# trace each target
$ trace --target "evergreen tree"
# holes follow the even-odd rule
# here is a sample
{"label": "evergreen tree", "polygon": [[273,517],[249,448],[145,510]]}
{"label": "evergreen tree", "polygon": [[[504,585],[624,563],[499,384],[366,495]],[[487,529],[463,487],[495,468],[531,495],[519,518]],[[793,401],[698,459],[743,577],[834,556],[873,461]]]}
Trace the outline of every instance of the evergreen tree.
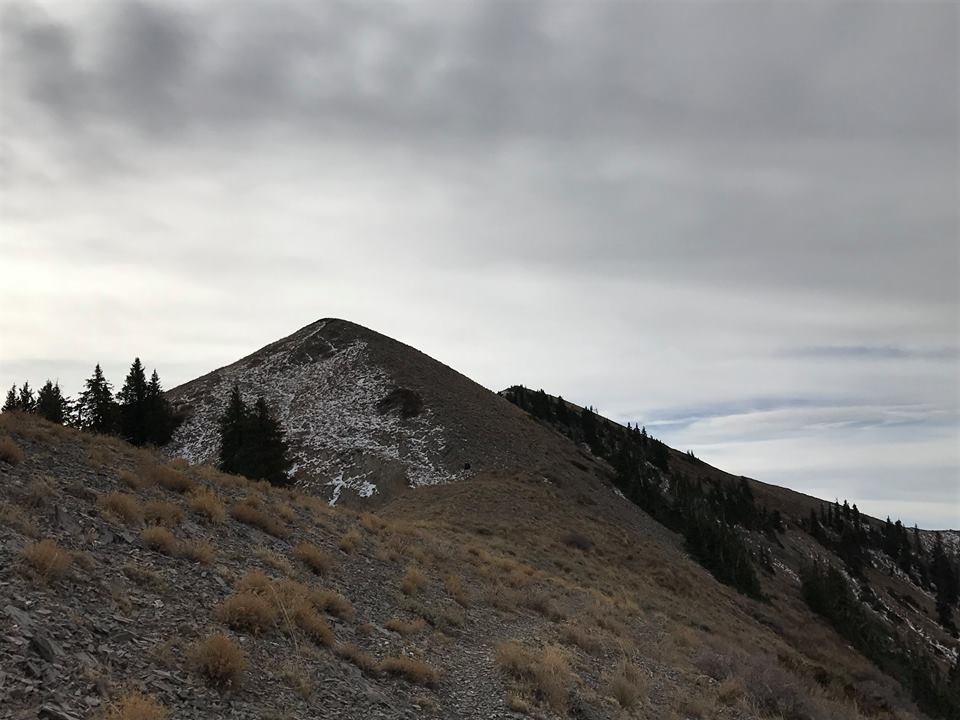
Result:
{"label": "evergreen tree", "polygon": [[105,434],[112,433],[116,426],[116,405],[113,399],[112,387],[105,378],[99,364],[97,364],[93,375],[85,381],[85,389],[79,396],[76,407],[76,415],[77,425],[83,430]]}
{"label": "evergreen tree", "polygon": [[231,390],[226,407],[219,420],[221,439],[220,470],[256,479],[263,479],[277,485],[289,484],[290,480],[288,473],[291,464],[288,458],[288,448],[282,428],[271,412],[264,398],[259,396],[251,410],[244,402],[237,385]]}
{"label": "evergreen tree", "polygon": [[25,381],[19,392],[18,399],[18,409],[23,412],[31,413],[35,411],[36,407],[36,400],[33,391],[29,386],[28,382]]}
{"label": "evergreen tree", "polygon": [[224,472],[242,475],[248,464],[243,456],[245,448],[244,435],[246,429],[248,410],[244,403],[238,386],[234,385],[229,396],[226,407],[218,422],[221,436],[221,446],[219,467]]}
{"label": "evergreen tree", "polygon": [[54,383],[48,379],[38,392],[36,411],[45,419],[56,424],[64,424],[69,417],[69,400],[63,396],[58,383]]}
{"label": "evergreen tree", "polygon": [[132,364],[123,386],[117,395],[119,403],[119,431],[121,436],[133,445],[144,446],[148,440],[147,411],[147,383],[143,366],[138,356]]}
{"label": "evergreen tree", "polygon": [[19,408],[16,385],[12,385],[7,394],[4,404],[2,408],[2,412],[11,412],[19,410]]}
{"label": "evergreen tree", "polygon": [[166,444],[170,439],[179,422],[174,410],[163,395],[163,391],[157,371],[154,369],[147,387],[145,403],[146,408],[145,413],[147,432],[147,442],[160,446]]}

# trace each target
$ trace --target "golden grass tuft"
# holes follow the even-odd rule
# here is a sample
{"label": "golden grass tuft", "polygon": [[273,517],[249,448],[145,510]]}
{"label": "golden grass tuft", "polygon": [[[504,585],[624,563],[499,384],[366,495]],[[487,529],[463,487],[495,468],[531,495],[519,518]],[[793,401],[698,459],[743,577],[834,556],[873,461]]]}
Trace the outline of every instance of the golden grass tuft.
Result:
{"label": "golden grass tuft", "polygon": [[22,557],[38,579],[44,582],[62,577],[72,564],[73,559],[71,554],[51,539],[44,539],[28,545],[22,550]]}
{"label": "golden grass tuft", "polygon": [[166,720],[170,714],[166,708],[151,696],[145,695],[137,691],[131,691],[109,705],[104,715],[104,720]]}
{"label": "golden grass tuft", "polygon": [[258,569],[253,569],[247,571],[244,575],[238,582],[236,588],[238,592],[250,592],[264,596],[267,596],[271,591],[273,579],[262,571]]}
{"label": "golden grass tuft", "polygon": [[179,549],[179,544],[175,536],[167,528],[160,526],[151,526],[144,529],[141,535],[141,539],[147,547],[158,552],[171,556],[175,556]]}
{"label": "golden grass tuft", "polygon": [[263,546],[259,546],[254,549],[252,554],[275,570],[287,576],[292,576],[296,574],[296,570],[291,562],[285,557]]}
{"label": "golden grass tuft", "polygon": [[613,674],[608,683],[608,694],[612,697],[624,708],[628,709],[634,707],[642,696],[649,692],[649,682],[640,669],[624,659]]}
{"label": "golden grass tuft", "polygon": [[385,623],[384,627],[388,630],[395,632],[405,637],[416,635],[426,629],[427,625],[426,621],[421,618],[411,621],[405,621],[398,618],[392,618]]}
{"label": "golden grass tuft", "polygon": [[23,451],[10,436],[5,436],[0,439],[0,460],[11,465],[16,465],[22,462],[25,456]]}
{"label": "golden grass tuft", "polygon": [[377,674],[379,670],[379,664],[376,659],[361,650],[357,645],[350,643],[338,645],[336,649],[337,654],[353,664],[366,674],[373,675]]}
{"label": "golden grass tuft", "polygon": [[314,544],[305,542],[301,542],[293,549],[293,556],[302,561],[316,573],[322,576],[326,576],[333,570],[334,564],[333,558]]}
{"label": "golden grass tuft", "polygon": [[139,525],[143,520],[143,509],[138,498],[129,494],[116,491],[100,495],[97,501],[98,505],[104,513],[128,525]]}
{"label": "golden grass tuft", "polygon": [[444,581],[444,585],[447,592],[453,600],[461,606],[465,608],[469,607],[471,603],[471,599],[469,594],[464,586],[460,577],[451,574],[446,577]]}
{"label": "golden grass tuft", "polygon": [[149,483],[158,485],[173,492],[182,493],[187,493],[195,488],[195,482],[183,472],[172,467],[158,463],[144,463],[140,469],[140,474]]}
{"label": "golden grass tuft", "polygon": [[230,507],[230,515],[235,519],[240,522],[259,529],[275,537],[284,538],[289,535],[289,530],[283,522],[263,508],[261,501],[251,495]]}
{"label": "golden grass tuft", "polygon": [[23,535],[33,538],[39,537],[40,532],[32,520],[24,510],[11,504],[0,502],[0,523],[10,528]]}
{"label": "golden grass tuft", "polygon": [[206,679],[209,684],[219,687],[238,684],[240,674],[247,669],[248,663],[245,653],[232,639],[221,633],[216,633],[208,637],[194,646],[191,655],[196,670]]}
{"label": "golden grass tuft", "polygon": [[44,479],[37,478],[30,481],[24,488],[20,498],[20,502],[28,507],[41,508],[47,505],[51,498],[55,497],[56,493],[52,486]]}
{"label": "golden grass tuft", "polygon": [[160,525],[169,528],[173,528],[177,526],[183,518],[184,513],[181,507],[173,503],[159,500],[152,500],[144,503],[143,510],[143,514],[146,521],[151,524]]}
{"label": "golden grass tuft", "polygon": [[401,580],[400,587],[401,591],[407,595],[414,595],[420,592],[426,587],[428,582],[427,578],[422,571],[415,567],[409,566]]}
{"label": "golden grass tuft", "polygon": [[340,538],[338,545],[342,551],[349,554],[355,551],[364,538],[356,528],[352,528]]}
{"label": "golden grass tuft", "polygon": [[383,659],[379,664],[378,670],[388,675],[401,677],[414,684],[433,686],[439,681],[439,672],[425,662],[418,659],[406,656],[390,656]]}
{"label": "golden grass tuft", "polygon": [[181,557],[203,565],[208,565],[212,563],[216,556],[216,550],[213,545],[208,542],[200,540],[185,540],[180,543],[177,549],[177,554]]}
{"label": "golden grass tuft", "polygon": [[592,632],[572,622],[567,622],[560,629],[560,636],[561,640],[564,644],[578,647],[590,655],[599,656],[603,655],[604,647],[602,642],[596,631]]}
{"label": "golden grass tuft", "polygon": [[261,595],[251,592],[239,592],[228,597],[216,608],[216,616],[227,625],[236,630],[247,631],[256,634],[270,629],[276,624],[278,617],[278,612],[275,606]]}
{"label": "golden grass tuft", "polygon": [[224,522],[226,518],[226,510],[218,495],[210,489],[201,486],[189,495],[188,504],[190,510],[204,518],[206,521],[217,524]]}
{"label": "golden grass tuft", "polygon": [[133,490],[142,490],[147,486],[147,482],[139,475],[129,470],[124,470],[119,473],[119,479],[121,483]]}
{"label": "golden grass tuft", "polygon": [[370,532],[375,534],[380,532],[387,527],[387,523],[376,514],[368,512],[362,512],[358,517],[358,522],[361,527]]}
{"label": "golden grass tuft", "polygon": [[498,645],[496,655],[496,664],[517,680],[532,684],[539,696],[556,712],[565,713],[569,702],[568,690],[571,684],[572,676],[567,658],[562,649],[556,646],[547,646],[537,655],[517,642],[509,641]]}
{"label": "golden grass tuft", "polygon": [[342,595],[332,590],[318,589],[310,593],[310,601],[319,609],[343,620],[351,622],[355,619],[356,613],[352,603]]}
{"label": "golden grass tuft", "polygon": [[293,619],[297,627],[301,629],[305,634],[318,644],[326,646],[332,646],[335,640],[333,631],[328,623],[320,617],[312,605],[306,602],[299,602],[294,610]]}

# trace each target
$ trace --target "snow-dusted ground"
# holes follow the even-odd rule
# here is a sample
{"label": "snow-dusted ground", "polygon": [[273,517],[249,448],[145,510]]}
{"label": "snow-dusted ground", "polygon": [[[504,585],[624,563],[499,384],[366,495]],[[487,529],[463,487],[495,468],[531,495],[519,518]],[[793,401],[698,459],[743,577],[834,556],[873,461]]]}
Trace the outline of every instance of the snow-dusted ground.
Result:
{"label": "snow-dusted ground", "polygon": [[327,485],[332,503],[347,489],[365,498],[378,492],[378,481],[384,477],[401,478],[413,487],[457,480],[464,472],[445,469],[441,461],[445,445],[443,428],[433,421],[428,407],[416,417],[403,419],[395,412],[381,413],[377,406],[396,386],[386,371],[370,362],[365,341],[351,340],[337,348],[323,333],[324,323],[318,323],[245,359],[171,391],[170,398],[179,406],[190,406],[192,415],[175,433],[169,452],[194,462],[216,462],[219,451],[217,419],[235,382],[248,401],[262,394],[285,428],[294,464],[292,472],[305,486]]}

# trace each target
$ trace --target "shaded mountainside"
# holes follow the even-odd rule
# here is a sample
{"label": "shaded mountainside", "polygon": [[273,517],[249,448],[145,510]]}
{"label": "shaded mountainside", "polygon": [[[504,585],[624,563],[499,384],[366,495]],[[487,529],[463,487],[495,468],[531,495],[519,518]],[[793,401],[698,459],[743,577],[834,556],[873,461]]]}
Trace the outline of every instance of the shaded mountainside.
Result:
{"label": "shaded mountainside", "polygon": [[344,320],[325,318],[230,365],[168,391],[165,396],[187,417],[165,450],[194,462],[216,462],[219,449],[217,419],[224,407],[231,387],[236,383],[245,396],[263,395],[280,419],[290,445],[297,485],[334,498],[361,497],[383,502],[402,489],[464,479],[482,471],[507,471],[557,465],[557,458],[577,454],[554,436],[531,422],[512,405],[456,371],[401,343]]}
{"label": "shaded mountainside", "polygon": [[636,506],[608,492],[596,499],[571,482],[559,485],[538,475],[479,472],[469,481],[429,486],[395,496],[377,515],[339,508],[297,489],[276,488],[132,447],[121,441],[52,425],[33,416],[0,414],[0,607],[6,626],[0,637],[0,717],[132,720],[171,718],[437,718],[601,718],[761,720],[809,720],[923,717],[896,682],[883,675],[792,595],[764,577],[765,602],[749,599],[714,581]]}

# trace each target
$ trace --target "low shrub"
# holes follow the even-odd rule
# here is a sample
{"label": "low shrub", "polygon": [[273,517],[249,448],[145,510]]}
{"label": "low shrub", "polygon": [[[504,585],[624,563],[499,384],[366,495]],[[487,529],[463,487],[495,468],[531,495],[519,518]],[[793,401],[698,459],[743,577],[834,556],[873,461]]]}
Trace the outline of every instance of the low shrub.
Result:
{"label": "low shrub", "polygon": [[204,518],[209,522],[218,524],[223,522],[226,518],[226,510],[218,495],[207,488],[201,487],[189,495],[188,504],[190,510]]}
{"label": "low shrub", "polygon": [[178,555],[184,558],[203,565],[208,565],[213,562],[216,556],[216,551],[213,545],[207,542],[199,540],[187,540],[180,543],[177,551]]}
{"label": "low shrub", "polygon": [[5,436],[0,439],[0,460],[11,465],[16,465],[22,462],[25,456],[22,450],[10,436]]}
{"label": "low shrub", "polygon": [[333,631],[328,623],[319,616],[311,604],[301,601],[294,610],[293,617],[295,624],[309,637],[318,644],[326,646],[332,646],[335,640]]}
{"label": "low shrub", "polygon": [[577,549],[583,552],[588,552],[592,549],[594,544],[592,540],[584,534],[576,532],[570,532],[562,537],[562,541],[565,546]]}
{"label": "low shrub", "polygon": [[150,483],[158,485],[168,490],[179,493],[187,493],[195,488],[195,482],[184,473],[171,467],[157,463],[143,465],[140,472],[141,476]]}
{"label": "low shrub", "polygon": [[167,528],[160,526],[150,526],[143,530],[141,537],[142,540],[147,547],[161,553],[172,556],[176,555],[179,548],[178,542],[175,536]]}
{"label": "low shrub", "polygon": [[401,677],[414,684],[432,686],[436,685],[439,679],[439,674],[435,669],[425,662],[408,656],[391,656],[383,659],[379,664],[379,670],[385,674]]}
{"label": "low shrub", "polygon": [[98,496],[97,503],[103,512],[129,525],[139,525],[143,520],[143,510],[139,500],[135,496],[125,493],[115,491]]}
{"label": "low shrub", "polygon": [[427,577],[418,568],[411,566],[406,571],[401,581],[400,586],[401,591],[407,595],[413,595],[418,593],[424,589],[428,582]]}
{"label": "low shrub", "polygon": [[384,627],[388,630],[395,632],[405,637],[416,635],[426,629],[427,625],[426,621],[419,618],[412,621],[405,621],[398,618],[392,618],[385,623]]}
{"label": "low shrub", "polygon": [[73,559],[71,554],[51,539],[44,539],[28,545],[21,552],[23,558],[37,578],[44,582],[62,577],[72,564]]}
{"label": "low shrub", "polygon": [[497,645],[496,663],[517,680],[531,684],[541,699],[557,712],[566,713],[569,700],[568,690],[572,682],[572,676],[566,656],[558,646],[548,646],[538,654],[532,653],[514,640]]}
{"label": "low shrub", "polygon": [[40,532],[30,517],[20,508],[8,503],[0,502],[0,523],[28,537],[35,538],[39,536]]}
{"label": "low shrub", "polygon": [[302,561],[316,573],[322,576],[329,575],[334,566],[334,562],[333,558],[314,544],[305,542],[301,542],[293,549],[293,556]]}
{"label": "low shrub", "polygon": [[454,575],[450,575],[445,578],[444,584],[445,588],[452,599],[462,607],[466,608],[470,606],[471,602],[470,596],[465,588],[461,579]]}
{"label": "low shrub", "polygon": [[124,470],[119,473],[119,479],[121,483],[134,490],[141,490],[146,487],[147,483],[141,476],[128,470]]}
{"label": "low shrub", "polygon": [[256,634],[270,629],[277,623],[278,611],[275,606],[261,595],[251,592],[239,592],[228,597],[216,608],[216,617],[233,629],[246,631]]}
{"label": "low shrub", "polygon": [[376,675],[379,670],[379,664],[376,659],[364,652],[357,645],[350,643],[338,645],[336,649],[337,654],[353,664],[366,674],[371,675]]}
{"label": "low shrub", "polygon": [[347,554],[354,552],[362,541],[362,536],[356,528],[353,528],[343,535],[340,539],[338,545],[341,550]]}
{"label": "low shrub", "polygon": [[151,696],[145,695],[137,691],[131,691],[109,705],[103,716],[104,720],[166,720],[170,714],[166,708]]}
{"label": "low shrub", "polygon": [[196,670],[212,685],[219,687],[238,684],[241,673],[247,669],[248,663],[245,653],[233,640],[220,632],[207,637],[192,648],[191,656]]}
{"label": "low shrub", "polygon": [[28,507],[37,508],[41,508],[47,505],[51,499],[56,495],[55,491],[47,481],[43,479],[33,479],[24,488],[20,496],[19,502]]}
{"label": "low shrub", "polygon": [[250,592],[264,596],[270,595],[273,581],[275,580],[259,569],[253,569],[247,571],[236,585],[237,592]]}
{"label": "low shrub", "polygon": [[240,522],[259,529],[275,537],[284,538],[289,535],[289,530],[283,522],[263,508],[260,501],[253,497],[247,497],[232,506],[230,510],[230,515]]}
{"label": "low shrub", "polygon": [[604,650],[603,644],[596,632],[590,632],[571,622],[567,622],[560,629],[560,635],[561,641],[568,645],[576,646],[591,655],[598,656],[602,655]]}
{"label": "low shrub", "polygon": [[175,504],[169,502],[156,500],[152,500],[145,503],[143,507],[143,512],[145,520],[149,523],[159,525],[170,528],[176,527],[181,521],[184,515],[182,508]]}
{"label": "low shrub", "polygon": [[623,661],[609,680],[608,693],[623,707],[629,709],[636,705],[639,699],[649,691],[649,682],[640,669],[627,661]]}
{"label": "low shrub", "polygon": [[350,622],[354,620],[356,615],[355,610],[351,602],[342,595],[332,590],[320,589],[311,592],[310,597],[311,602],[319,609],[343,620]]}

